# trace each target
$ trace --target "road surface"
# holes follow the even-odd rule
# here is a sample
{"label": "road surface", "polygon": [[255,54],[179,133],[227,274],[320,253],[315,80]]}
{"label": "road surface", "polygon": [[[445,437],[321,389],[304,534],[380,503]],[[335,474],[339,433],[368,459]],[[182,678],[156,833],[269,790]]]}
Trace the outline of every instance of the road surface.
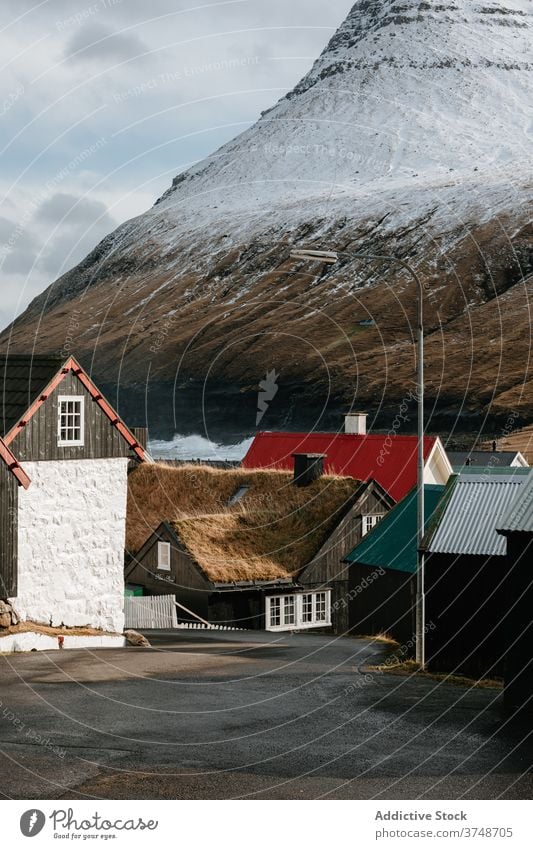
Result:
{"label": "road surface", "polygon": [[532,798],[533,746],[529,728],[509,726],[501,714],[501,692],[367,671],[367,667],[385,658],[386,646],[368,640],[311,635],[182,631],[150,634],[152,649],[54,651],[0,657],[0,751],[3,798],[29,798],[310,799],[424,798],[437,799]]}

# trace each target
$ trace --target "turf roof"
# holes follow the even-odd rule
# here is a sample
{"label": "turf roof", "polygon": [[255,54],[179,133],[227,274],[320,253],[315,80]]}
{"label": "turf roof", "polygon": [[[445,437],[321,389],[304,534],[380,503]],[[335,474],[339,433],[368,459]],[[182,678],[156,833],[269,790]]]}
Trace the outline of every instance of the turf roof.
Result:
{"label": "turf roof", "polygon": [[[166,521],[175,528],[182,543],[210,580],[217,582],[284,579],[293,576],[312,560],[352,504],[361,484],[352,478],[324,476],[309,486],[301,488],[293,485],[291,472],[241,469],[223,470],[205,466],[189,465],[174,467],[161,464],[142,464],[129,475],[127,534],[127,548],[132,553],[137,551],[162,522]],[[238,503],[229,503],[240,487],[249,487]]]}

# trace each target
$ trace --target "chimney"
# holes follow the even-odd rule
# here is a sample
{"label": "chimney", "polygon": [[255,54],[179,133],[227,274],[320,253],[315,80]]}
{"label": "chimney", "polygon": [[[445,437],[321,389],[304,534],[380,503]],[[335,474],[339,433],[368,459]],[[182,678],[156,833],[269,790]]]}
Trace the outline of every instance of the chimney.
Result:
{"label": "chimney", "polygon": [[300,453],[292,455],[294,459],[294,476],[293,481],[294,485],[301,487],[307,486],[322,476],[324,472],[324,462],[326,455],[321,454]]}
{"label": "chimney", "polygon": [[366,435],[367,431],[366,423],[368,414],[365,412],[351,412],[345,415],[345,434]]}

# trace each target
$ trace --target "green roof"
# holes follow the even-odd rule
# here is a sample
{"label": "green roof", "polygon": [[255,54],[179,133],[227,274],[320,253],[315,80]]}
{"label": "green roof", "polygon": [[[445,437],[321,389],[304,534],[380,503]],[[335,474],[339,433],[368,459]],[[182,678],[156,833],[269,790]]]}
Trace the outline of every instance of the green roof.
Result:
{"label": "green roof", "polygon": [[[345,562],[374,566],[415,574],[417,566],[417,489],[415,488],[384,517],[371,532],[366,535],[355,549],[346,557]],[[445,490],[443,485],[424,485],[425,513],[425,527],[427,528]]]}

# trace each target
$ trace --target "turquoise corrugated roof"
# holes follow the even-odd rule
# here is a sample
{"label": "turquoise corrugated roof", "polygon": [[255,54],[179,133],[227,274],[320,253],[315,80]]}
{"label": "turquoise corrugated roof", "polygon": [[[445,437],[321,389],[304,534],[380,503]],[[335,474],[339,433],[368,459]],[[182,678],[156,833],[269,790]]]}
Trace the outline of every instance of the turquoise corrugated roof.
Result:
{"label": "turquoise corrugated roof", "polygon": [[[380,521],[377,525],[345,559],[350,563],[359,563],[370,566],[380,566],[384,568],[412,573],[416,572],[417,564],[417,492],[416,487]],[[445,490],[444,486],[427,484],[424,488],[425,512],[425,524],[427,528]]]}

